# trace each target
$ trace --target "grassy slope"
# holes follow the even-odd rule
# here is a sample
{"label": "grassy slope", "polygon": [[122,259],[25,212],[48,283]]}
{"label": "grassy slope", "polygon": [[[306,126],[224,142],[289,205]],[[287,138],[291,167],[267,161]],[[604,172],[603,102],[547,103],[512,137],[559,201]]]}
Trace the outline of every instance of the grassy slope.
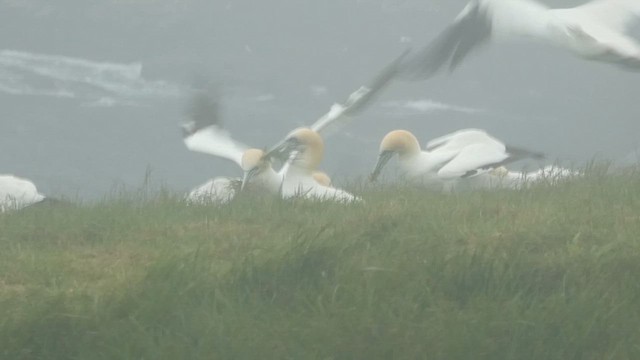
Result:
{"label": "grassy slope", "polygon": [[381,188],[364,190],[365,205],[348,206],[277,201],[273,199],[241,199],[225,208],[189,206],[164,195],[150,201],[139,194],[81,207],[37,208],[0,217],[0,359],[246,359],[342,359],[346,358],[451,359],[639,359],[640,349],[640,175],[633,173],[610,178],[594,174],[585,179],[555,187],[541,186],[521,191],[482,192],[447,195],[412,189]]}

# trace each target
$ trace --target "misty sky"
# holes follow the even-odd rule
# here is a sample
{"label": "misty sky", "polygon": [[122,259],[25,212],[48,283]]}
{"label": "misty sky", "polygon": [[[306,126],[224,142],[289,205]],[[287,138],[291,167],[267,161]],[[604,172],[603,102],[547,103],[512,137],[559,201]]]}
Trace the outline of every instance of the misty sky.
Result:
{"label": "misty sky", "polygon": [[[149,168],[154,179],[177,191],[184,191],[218,175],[240,176],[240,170],[232,163],[185,150],[179,127],[186,101],[184,94],[195,77],[205,75],[222,84],[225,125],[236,139],[255,147],[268,147],[297,125],[309,124],[365,82],[408,46],[420,47],[439,32],[464,7],[465,0],[104,0],[100,1],[60,0],[0,0],[0,173],[11,173],[32,179],[44,194],[100,198],[116,185],[139,186]],[[485,129],[507,143],[545,152],[550,158],[579,163],[595,158],[621,160],[640,144],[640,99],[638,90],[640,75],[600,63],[590,63],[545,45],[516,43],[495,45],[470,58],[454,74],[416,83],[394,83],[371,107],[342,132],[326,139],[327,150],[323,166],[336,180],[366,175],[375,163],[379,141],[390,129],[403,128],[413,131],[421,142],[467,126]],[[582,1],[546,1],[550,6],[573,6]]]}

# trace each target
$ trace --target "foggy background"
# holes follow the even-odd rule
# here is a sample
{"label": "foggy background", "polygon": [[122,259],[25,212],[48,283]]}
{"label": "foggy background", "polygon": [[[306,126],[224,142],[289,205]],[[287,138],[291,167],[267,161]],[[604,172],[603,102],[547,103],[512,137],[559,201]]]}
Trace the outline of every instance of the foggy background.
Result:
{"label": "foggy background", "polygon": [[[44,194],[98,199],[118,184],[140,186],[148,168],[153,179],[177,191],[185,191],[217,175],[240,176],[240,170],[231,162],[191,152],[184,147],[179,126],[186,103],[185,92],[197,74],[205,74],[222,84],[225,125],[236,139],[254,147],[268,147],[298,125],[310,124],[374,75],[405,48],[423,46],[456,16],[467,0],[96,0],[0,0],[0,172],[31,178]],[[609,65],[584,61],[546,45],[518,43],[493,46],[468,59],[456,73],[421,82],[392,84],[377,101],[342,132],[325,139],[327,148],[322,167],[337,180],[366,175],[375,164],[379,140],[390,130],[403,128],[414,132],[421,142],[468,126],[485,129],[504,142],[544,152],[552,159],[579,164],[594,158],[633,161],[640,131],[639,75]],[[584,1],[544,1],[553,7],[572,6]]]}

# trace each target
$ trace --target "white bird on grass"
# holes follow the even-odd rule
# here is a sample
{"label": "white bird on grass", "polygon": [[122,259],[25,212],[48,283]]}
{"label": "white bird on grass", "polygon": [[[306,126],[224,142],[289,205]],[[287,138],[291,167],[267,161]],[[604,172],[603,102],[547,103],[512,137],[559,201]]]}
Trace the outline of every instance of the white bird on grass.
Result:
{"label": "white bird on grass", "polygon": [[524,149],[506,145],[482,130],[474,129],[464,129],[435,139],[427,143],[426,150],[422,150],[416,137],[407,130],[395,130],[388,133],[381,141],[378,159],[370,178],[374,182],[386,164],[394,155],[398,155],[401,168],[409,178],[422,180],[429,184],[445,185],[448,190],[459,180],[479,175],[506,164],[526,158],[543,158],[543,155]]}
{"label": "white bird on grass", "polygon": [[34,183],[29,180],[11,175],[0,175],[0,212],[4,212],[10,210],[17,210],[44,200],[45,196],[39,193]]}
{"label": "white bird on grass", "polygon": [[284,166],[285,171],[281,191],[283,198],[303,197],[307,199],[323,201],[328,200],[342,202],[350,202],[359,201],[360,199],[347,191],[331,186],[329,179],[324,179],[320,176],[314,176],[314,172],[322,161],[324,153],[324,143],[322,137],[314,130],[307,128],[297,128],[288,135],[284,144],[282,145],[285,152],[290,152],[291,156]]}
{"label": "white bird on grass", "polygon": [[[317,133],[326,131],[350,120],[352,116],[363,110],[373,97],[391,81],[396,74],[396,67],[407,53],[407,51],[385,68],[374,80],[370,86],[363,86],[351,94],[343,105],[335,103],[328,112],[311,125],[309,129],[312,134],[306,131],[293,131],[267,154],[262,150],[249,147],[232,139],[229,133],[221,128],[218,99],[208,92],[199,91],[193,99],[189,115],[190,121],[183,124],[184,142],[189,150],[208,154],[232,160],[245,171],[239,188],[251,187],[272,193],[284,190],[283,196],[288,197],[293,196],[289,190],[293,187],[305,190],[297,194],[318,199],[316,190],[309,191],[309,185],[318,186],[320,190],[332,187],[325,183],[327,176],[318,173],[317,165],[319,161],[312,163],[311,159],[322,159],[322,140]],[[191,191],[187,196],[187,200],[199,202],[214,202],[225,203],[234,197],[237,191],[232,185],[237,183],[240,179],[228,178],[215,178]],[[282,160],[289,159],[279,171],[274,170],[270,161],[273,156],[282,156]],[[285,174],[291,169],[296,174],[285,181]],[[294,179],[300,182],[299,186],[293,186]],[[316,146],[319,137],[321,146]],[[326,200],[330,196],[322,196]],[[298,154],[301,158],[295,159]]]}
{"label": "white bird on grass", "polygon": [[[283,198],[288,198],[297,196],[315,200],[332,200],[342,202],[350,202],[359,200],[359,198],[345,191],[323,183],[313,176],[324,155],[324,143],[320,134],[325,133],[349,121],[369,104],[377,93],[386,87],[395,77],[397,73],[397,67],[409,52],[405,52],[384,68],[375,78],[369,86],[363,86],[351,94],[349,96],[344,104],[334,104],[328,112],[307,128],[302,127],[292,131],[280,142],[267,153],[266,158],[276,157],[286,161],[281,170],[283,176],[281,190]],[[249,181],[250,177],[244,180]]]}
{"label": "white bird on grass", "polygon": [[[195,188],[188,193],[186,198],[189,203],[196,204],[226,204],[233,200],[235,196],[239,191],[242,183],[242,178],[216,177]],[[315,170],[312,174],[313,178],[320,184],[324,186],[331,186],[331,179],[327,174],[321,171]],[[265,189],[269,192],[272,192],[271,189]]]}
{"label": "white bird on grass", "polygon": [[628,34],[630,28],[640,15],[640,0],[595,0],[577,7],[565,9],[550,9],[534,0],[472,0],[449,26],[419,52],[405,61],[401,75],[413,78],[428,78],[447,65],[451,72],[461,63],[468,54],[481,45],[495,38],[524,37],[537,39],[565,49],[577,56],[589,60],[611,63],[630,70],[640,70],[640,44]]}
{"label": "white bird on grass", "polygon": [[521,189],[536,184],[543,184],[556,185],[562,182],[574,179],[582,175],[579,171],[553,165],[549,165],[534,171],[512,171],[503,166],[498,167],[488,172],[484,173],[472,178],[471,188],[494,189]]}
{"label": "white bird on grass", "polygon": [[[273,169],[263,150],[249,147],[233,139],[230,134],[221,127],[218,98],[208,90],[197,90],[189,110],[189,122],[182,125],[183,131],[183,140],[187,148],[192,151],[208,154],[230,160],[237,164],[244,172],[244,178],[217,177],[193,189],[186,197],[188,202],[203,203],[214,203],[225,204],[233,199],[240,187],[246,185],[251,188],[270,193],[278,193],[283,176]],[[242,180],[251,178],[251,184]]]}

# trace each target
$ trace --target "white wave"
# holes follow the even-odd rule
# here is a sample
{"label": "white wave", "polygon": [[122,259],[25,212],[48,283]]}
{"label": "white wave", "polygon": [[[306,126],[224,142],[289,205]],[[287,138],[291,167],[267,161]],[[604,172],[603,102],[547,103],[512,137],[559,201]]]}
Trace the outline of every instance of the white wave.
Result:
{"label": "white wave", "polygon": [[[144,97],[171,97],[180,95],[183,91],[178,87],[163,81],[147,81],[142,76],[142,63],[136,62],[127,64],[121,63],[99,62],[84,59],[56,55],[38,54],[9,50],[1,50],[0,55],[0,91],[20,95],[44,95],[64,97],[94,98],[99,99],[105,97],[135,98]],[[39,87],[34,87],[33,82],[38,83]],[[93,90],[87,92],[87,87]]]}
{"label": "white wave", "polygon": [[444,103],[429,99],[421,99],[419,100],[397,101],[391,101],[383,103],[382,106],[388,108],[393,109],[405,115],[428,113],[438,111],[450,111],[467,113],[471,114],[485,111],[481,109],[467,107]]}
{"label": "white wave", "polygon": [[71,92],[61,89],[43,90],[35,89],[25,84],[16,84],[4,83],[0,82],[0,92],[2,92],[14,95],[46,96],[64,98],[75,98],[75,94]]}
{"label": "white wave", "polygon": [[117,99],[109,97],[103,97],[93,101],[91,101],[83,104],[82,106],[87,107],[104,107],[125,106],[137,106],[138,104],[134,102],[122,100]]}

